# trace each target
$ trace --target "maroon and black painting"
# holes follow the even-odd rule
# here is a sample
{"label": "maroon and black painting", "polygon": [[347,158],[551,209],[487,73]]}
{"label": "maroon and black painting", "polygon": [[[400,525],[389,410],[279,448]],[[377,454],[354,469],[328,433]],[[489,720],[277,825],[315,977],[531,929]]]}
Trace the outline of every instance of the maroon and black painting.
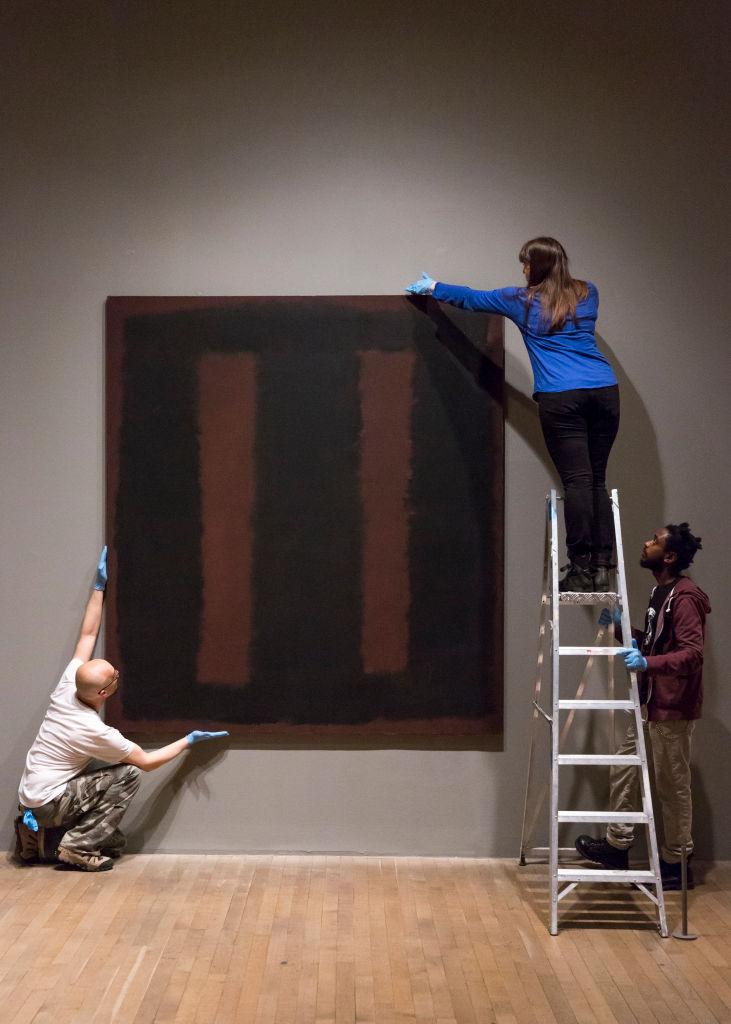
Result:
{"label": "maroon and black painting", "polygon": [[119,699],[108,703],[107,720],[128,732],[171,732],[194,727],[225,727],[233,733],[415,734],[498,735],[503,731],[503,489],[502,322],[496,317],[442,311],[433,300],[378,296],[297,298],[110,298],[107,303],[107,534],[110,569],[106,624],[106,656],[121,669]]}

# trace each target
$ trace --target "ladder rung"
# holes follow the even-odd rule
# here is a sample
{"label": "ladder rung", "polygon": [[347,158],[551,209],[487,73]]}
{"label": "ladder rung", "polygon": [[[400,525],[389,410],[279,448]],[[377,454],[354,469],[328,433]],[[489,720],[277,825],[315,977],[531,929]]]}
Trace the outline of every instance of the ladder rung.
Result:
{"label": "ladder rung", "polygon": [[587,699],[559,699],[559,710],[579,709],[582,710],[625,710],[629,711],[634,710],[634,705],[631,700]]}
{"label": "ladder rung", "polygon": [[593,811],[565,810],[557,812],[558,822],[608,823],[648,823],[648,814],[642,811],[630,812]]}
{"label": "ladder rung", "polygon": [[575,754],[565,755],[561,754],[558,757],[558,765],[641,765],[641,758],[637,755],[597,754]]}
{"label": "ladder rung", "polygon": [[625,649],[620,646],[605,646],[589,647],[567,646],[559,646],[559,655],[590,656],[616,656]]}
{"label": "ladder rung", "polygon": [[559,882],[569,881],[578,882],[619,882],[656,884],[657,880],[653,872],[648,870],[634,870],[593,869],[559,868],[557,874]]}
{"label": "ladder rung", "polygon": [[618,594],[615,592],[567,592],[563,593],[559,593],[559,604],[575,604],[579,605],[602,604],[618,600]]}

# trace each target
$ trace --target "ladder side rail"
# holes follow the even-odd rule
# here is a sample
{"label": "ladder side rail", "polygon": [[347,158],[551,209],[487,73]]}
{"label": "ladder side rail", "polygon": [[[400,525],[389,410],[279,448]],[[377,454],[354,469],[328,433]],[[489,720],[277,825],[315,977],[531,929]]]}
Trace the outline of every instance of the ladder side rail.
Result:
{"label": "ladder side rail", "polygon": [[559,683],[560,679],[559,664],[559,647],[560,643],[559,620],[559,591],[557,500],[557,489],[550,490],[551,581],[551,598],[552,632],[551,640],[552,662],[551,670],[552,692],[551,759],[551,802],[550,825],[550,878],[551,914],[550,933],[556,935],[558,930],[558,849],[559,771]]}
{"label": "ladder side rail", "polygon": [[622,635],[625,645],[631,647],[631,627],[627,594],[626,575],[624,561],[618,495],[617,489],[613,489],[611,493],[611,500],[614,524],[615,540],[617,555],[617,564],[618,586]]}
{"label": "ladder side rail", "polygon": [[[630,692],[634,707],[637,752],[640,758],[642,804],[643,810],[647,817],[647,831],[651,868],[656,880],[657,901],[660,933],[664,938],[668,935],[660,870],[656,831],[651,795],[649,775],[637,676],[632,670],[629,674]],[[622,540],[618,492],[614,488],[611,493],[615,535],[622,635],[625,646],[630,647],[632,638]]]}
{"label": "ladder side rail", "polygon": [[[607,699],[616,704],[615,668],[616,656],[611,656],[608,660],[607,691]],[[609,603],[608,609],[612,617],[609,625],[604,627],[606,635],[606,643],[616,643],[614,627],[614,610],[618,603],[617,599]],[[609,720],[607,724],[607,737],[611,749],[616,749],[615,741],[616,733],[616,717],[615,712],[612,708],[609,715]]]}
{"label": "ladder side rail", "polygon": [[647,833],[651,867],[656,879],[657,899],[660,930],[662,937],[668,937],[660,869],[655,820],[652,801],[644,731],[636,672],[630,672],[630,689],[635,705],[635,730],[637,741],[637,750],[641,763],[640,769],[642,776],[642,783],[641,790],[643,810],[647,818]]}
{"label": "ladder side rail", "polygon": [[[524,800],[519,864],[525,865],[525,855],[539,815],[544,796],[540,796],[530,821],[528,821],[528,812],[534,768],[537,727],[540,716],[544,716],[545,712],[540,707],[542,680],[545,669],[547,640],[550,629],[550,623],[548,619],[550,576],[549,545],[548,540],[549,518],[547,509],[546,518],[546,539],[544,553],[543,587],[538,638],[538,649],[533,713],[531,729],[531,737]],[[546,501],[548,507],[548,497]]]}

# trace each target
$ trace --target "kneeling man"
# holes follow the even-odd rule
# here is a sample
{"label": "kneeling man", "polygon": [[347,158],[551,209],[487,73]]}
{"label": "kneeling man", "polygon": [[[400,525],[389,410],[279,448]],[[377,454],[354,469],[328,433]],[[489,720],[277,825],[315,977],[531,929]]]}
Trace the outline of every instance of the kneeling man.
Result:
{"label": "kneeling man", "polygon": [[[74,654],[53,693],[43,723],[28,753],[19,789],[19,808],[22,818],[16,820],[17,852],[23,862],[38,859],[37,830],[55,830],[60,839],[56,854],[59,861],[78,870],[101,871],[112,869],[114,859],[120,856],[126,840],[118,826],[140,784],[140,769],[148,772],[174,759],[195,742],[229,734],[195,731],[164,747],[147,752],[100,719],[99,710],[116,691],[120,672],[104,659],[90,660],[99,632],[107,576],[105,547],[97,568],[93,592],[88,603]],[[105,767],[87,770],[92,759],[107,762]],[[46,858],[53,851],[41,850]]]}

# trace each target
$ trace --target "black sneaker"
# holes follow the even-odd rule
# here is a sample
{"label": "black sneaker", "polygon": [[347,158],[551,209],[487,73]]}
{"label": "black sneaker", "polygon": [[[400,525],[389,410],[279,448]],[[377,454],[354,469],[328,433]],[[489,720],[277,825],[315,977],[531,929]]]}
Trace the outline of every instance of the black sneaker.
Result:
{"label": "black sneaker", "polygon": [[[682,890],[682,867],[681,862],[669,863],[660,858],[660,869],[663,889],[667,891],[678,891]],[[687,865],[687,890],[694,889],[694,881],[692,872],[689,862]]]}
{"label": "black sneaker", "polygon": [[580,835],[575,841],[575,848],[584,858],[610,868],[620,870],[628,870],[628,851],[619,849],[610,844],[606,839],[596,839],[587,835]]}

